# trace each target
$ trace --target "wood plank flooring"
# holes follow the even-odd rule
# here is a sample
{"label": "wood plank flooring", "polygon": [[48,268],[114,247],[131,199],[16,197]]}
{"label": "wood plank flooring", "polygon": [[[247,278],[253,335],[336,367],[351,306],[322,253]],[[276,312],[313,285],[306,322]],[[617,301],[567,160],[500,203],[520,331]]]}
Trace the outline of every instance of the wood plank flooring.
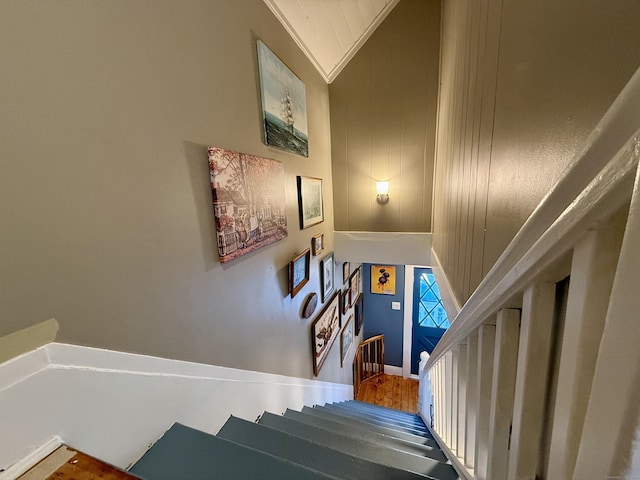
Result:
{"label": "wood plank flooring", "polygon": [[387,375],[382,375],[366,382],[361,385],[358,395],[357,400],[377,405],[413,413],[417,413],[418,385],[418,381],[397,376]]}
{"label": "wood plank flooring", "polygon": [[17,479],[20,480],[87,480],[99,478],[103,480],[137,480],[139,477],[131,475],[101,461],[63,445],[24,474]]}

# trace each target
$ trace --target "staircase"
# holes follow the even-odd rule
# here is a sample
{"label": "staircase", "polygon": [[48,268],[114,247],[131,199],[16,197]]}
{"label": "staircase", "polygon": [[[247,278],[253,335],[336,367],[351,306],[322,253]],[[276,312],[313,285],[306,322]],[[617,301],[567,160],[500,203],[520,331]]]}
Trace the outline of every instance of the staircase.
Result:
{"label": "staircase", "polygon": [[356,401],[348,401],[310,408],[305,406],[301,412],[288,410],[281,416],[265,412],[255,423],[231,416],[216,436],[175,423],[131,468],[129,472],[146,480],[164,480],[187,479],[191,480],[269,478],[282,480],[291,479],[420,479],[454,480],[460,478],[420,418],[416,415]]}

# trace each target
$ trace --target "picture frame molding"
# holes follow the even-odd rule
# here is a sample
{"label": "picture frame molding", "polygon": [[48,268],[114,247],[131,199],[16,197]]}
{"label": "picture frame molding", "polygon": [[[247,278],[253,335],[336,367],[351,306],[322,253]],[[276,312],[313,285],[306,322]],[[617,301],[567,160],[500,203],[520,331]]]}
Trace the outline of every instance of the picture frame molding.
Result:
{"label": "picture frame molding", "polygon": [[[323,193],[323,181],[321,178],[304,176],[297,176],[297,187],[299,211],[300,229],[304,230],[312,226],[322,223],[324,220]],[[314,183],[319,185],[319,206],[319,214],[314,216],[305,217],[305,211],[309,205],[313,200],[312,198],[306,198],[304,194],[305,189],[308,189],[307,183],[311,185]]]}
{"label": "picture frame molding", "polygon": [[[344,367],[344,364],[355,338],[354,329],[354,324],[353,315],[351,315],[345,324],[341,331],[340,340],[341,366]],[[349,344],[345,345],[346,340],[348,331],[350,332],[349,339]]]}
{"label": "picture frame molding", "polygon": [[[316,235],[312,237],[312,256],[316,256],[323,251],[324,251],[324,234],[322,233]],[[318,245],[319,243],[319,247],[318,249]]]}
{"label": "picture frame molding", "polygon": [[[320,262],[320,272],[321,288],[321,292],[322,302],[326,301],[329,296],[335,291],[335,265],[334,252],[331,252],[324,257]],[[329,275],[331,279],[331,284],[329,289],[325,290],[326,279],[327,271],[327,263],[330,259],[330,263],[331,262]]]}
{"label": "picture frame molding", "polygon": [[361,267],[358,267],[351,275],[349,279],[349,304],[352,308],[358,300],[362,292],[360,284],[361,273]]}
{"label": "picture frame molding", "polygon": [[[310,272],[310,249],[306,249],[295,256],[289,263],[289,292],[292,298],[309,282]],[[305,277],[298,283],[294,285],[294,276],[296,263],[303,258],[305,259]]]}
{"label": "picture frame molding", "polygon": [[262,41],[258,39],[256,45],[259,81],[261,98],[264,141],[267,146],[308,158],[309,154],[309,143],[308,120],[306,100],[306,87],[300,78]]}
{"label": "picture frame molding", "polygon": [[[312,323],[310,328],[312,345],[313,368],[315,377],[317,377],[324,363],[328,357],[329,353],[341,331],[340,324],[341,326],[339,307],[339,296],[336,291],[320,312]],[[315,329],[319,322],[324,319],[326,315],[331,312],[332,314],[333,312],[337,313],[337,324],[335,327],[335,331],[331,334],[329,339],[326,343],[326,352],[320,357],[318,357],[317,350],[318,345],[316,336],[317,334]]]}
{"label": "picture frame molding", "polygon": [[343,284],[347,283],[348,280],[350,276],[350,262],[343,262]]}

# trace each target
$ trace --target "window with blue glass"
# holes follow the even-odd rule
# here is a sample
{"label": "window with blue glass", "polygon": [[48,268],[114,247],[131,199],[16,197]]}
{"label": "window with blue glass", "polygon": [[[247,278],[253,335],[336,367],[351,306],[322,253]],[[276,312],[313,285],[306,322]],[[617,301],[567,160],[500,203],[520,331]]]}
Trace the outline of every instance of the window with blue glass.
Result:
{"label": "window with blue glass", "polygon": [[418,321],[419,326],[447,329],[450,326],[446,312],[442,303],[441,296],[433,273],[431,269],[427,269],[420,275],[419,284]]}

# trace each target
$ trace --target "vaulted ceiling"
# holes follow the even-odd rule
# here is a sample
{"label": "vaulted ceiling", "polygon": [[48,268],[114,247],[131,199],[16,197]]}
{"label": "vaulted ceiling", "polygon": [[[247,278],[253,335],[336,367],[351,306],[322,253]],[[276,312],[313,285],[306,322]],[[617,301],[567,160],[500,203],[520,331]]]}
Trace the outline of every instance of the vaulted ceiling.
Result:
{"label": "vaulted ceiling", "polygon": [[327,82],[331,83],[397,3],[400,0],[264,0],[265,2]]}

